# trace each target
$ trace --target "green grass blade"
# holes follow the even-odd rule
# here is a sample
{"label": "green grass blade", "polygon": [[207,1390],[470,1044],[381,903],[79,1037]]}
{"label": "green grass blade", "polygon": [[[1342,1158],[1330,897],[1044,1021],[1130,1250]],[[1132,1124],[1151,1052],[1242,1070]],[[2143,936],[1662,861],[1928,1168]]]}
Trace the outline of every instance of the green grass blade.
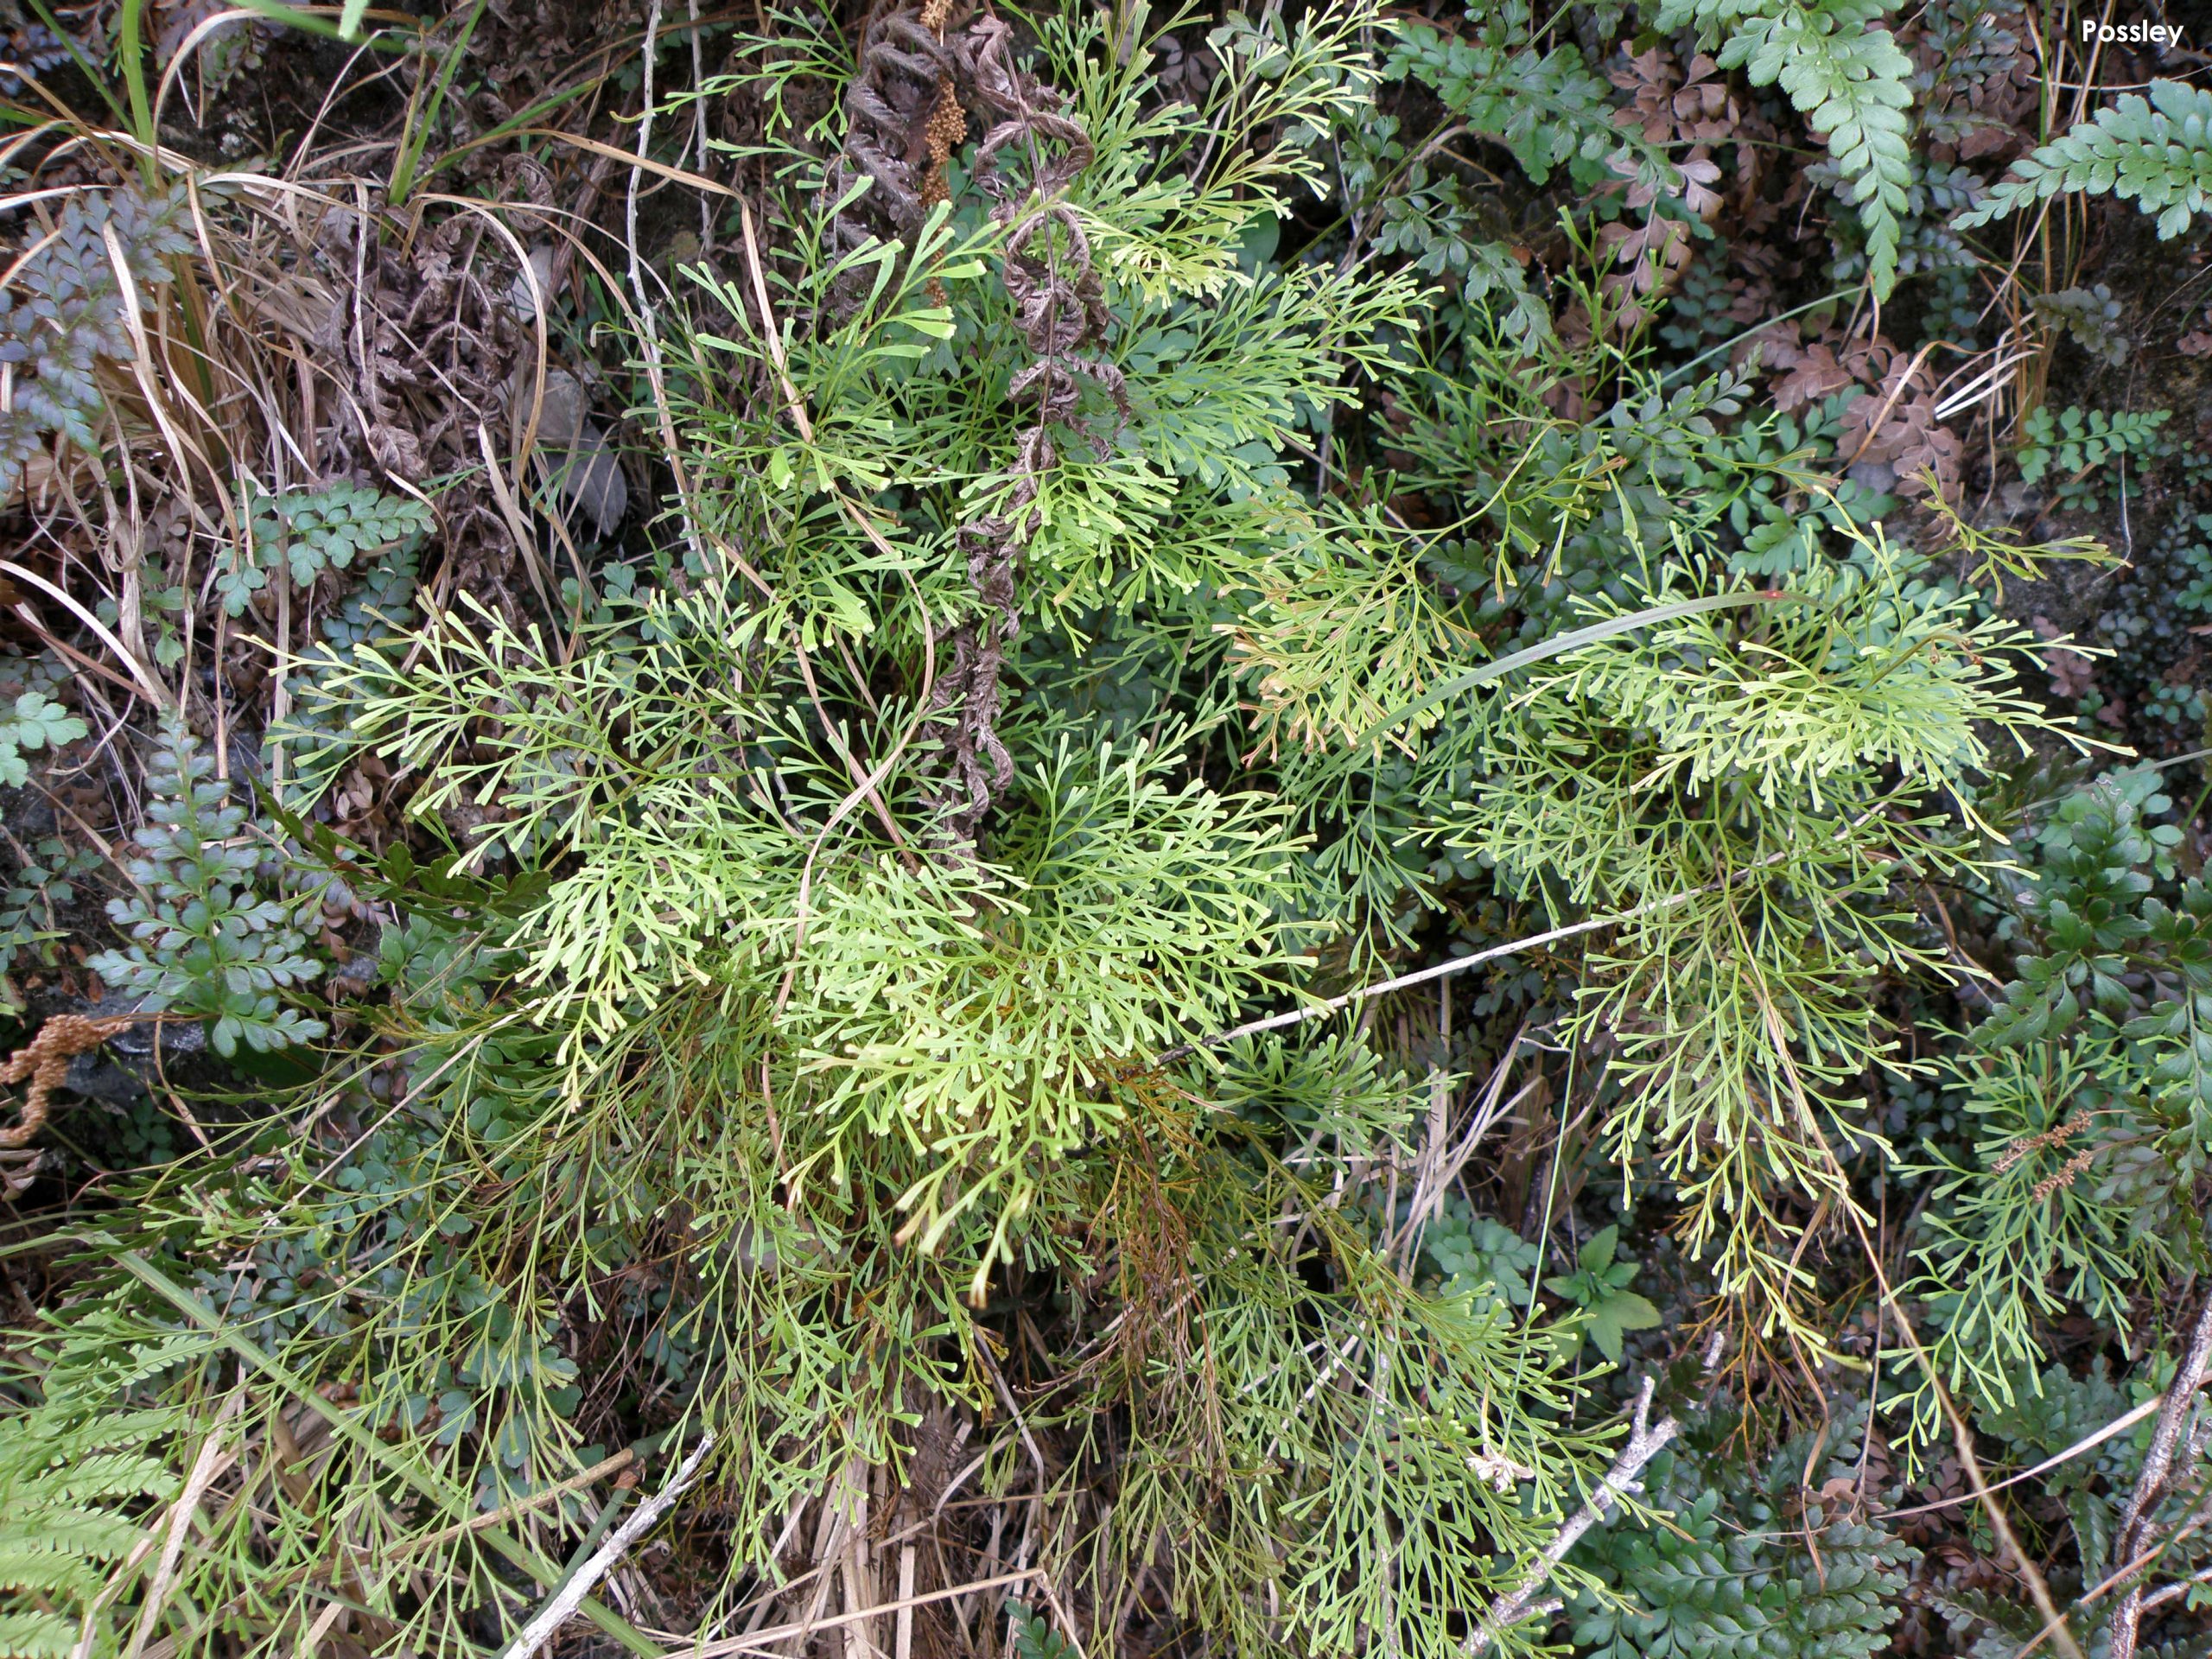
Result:
{"label": "green grass blade", "polygon": [[1467,690],[1492,683],[1516,671],[1591,644],[1648,626],[1691,615],[1755,604],[1779,602],[1795,597],[1779,590],[1763,589],[1730,593],[1663,604],[1573,630],[1451,677],[1362,734],[1355,747],[1369,743],[1386,732],[1437,707]]}

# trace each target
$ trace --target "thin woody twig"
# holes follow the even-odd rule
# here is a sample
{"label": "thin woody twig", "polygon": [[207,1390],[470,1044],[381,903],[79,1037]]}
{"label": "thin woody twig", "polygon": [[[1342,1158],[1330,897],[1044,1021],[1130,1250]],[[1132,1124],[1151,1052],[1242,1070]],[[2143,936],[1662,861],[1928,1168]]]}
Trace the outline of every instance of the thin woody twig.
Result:
{"label": "thin woody twig", "polygon": [[1516,1588],[1496,1599],[1462,1647],[1467,1659],[1487,1651],[1501,1632],[1525,1618],[1559,1610],[1557,1600],[1537,1604],[1534,1599],[1573,1546],[1594,1526],[1610,1518],[1610,1510],[1622,1497],[1641,1491],[1641,1471],[1679,1433],[1680,1423],[1670,1414],[1654,1426],[1649,1420],[1655,1391],[1655,1381],[1647,1376],[1639,1392],[1630,1436],[1584,1505],[1559,1529]]}
{"label": "thin woody twig", "polygon": [[[1989,1484],[1986,1489],[1993,1492],[2038,1478],[2114,1438],[2164,1408],[2171,1395],[2162,1392],[2031,1467]],[[1877,1511],[1874,1518],[1891,1521],[1943,1510],[1975,1502],[1975,1496],[1970,1492],[1902,1508]]]}
{"label": "thin woody twig", "polygon": [[[1532,950],[1580,935],[1646,918],[1701,897],[1709,896],[1785,861],[1789,852],[1786,848],[1703,887],[1651,899],[1623,911],[1592,918],[1494,946],[1382,982],[1356,988],[1308,1006],[1238,1026],[1213,1035],[1179,1044],[1160,1052],[1156,1062],[1162,1065],[1256,1033],[1294,1026],[1360,1002],[1455,974],[1490,961]],[[1854,819],[1849,828],[1855,830],[1874,817],[1885,803],[1878,803]]]}
{"label": "thin woody twig", "polygon": [[[2129,1563],[2146,1554],[2158,1537],[2155,1511],[2171,1490],[2175,1458],[2199,1389],[2212,1364],[2212,1294],[2209,1296],[2191,1334],[2185,1354],[2158,1419],[2144,1465],[2113,1537],[2110,1557],[2113,1563]],[[2134,1659],[2145,1604],[2145,1584],[2139,1575],[2122,1594],[2112,1612],[2107,1659]]]}
{"label": "thin woody twig", "polygon": [[1581,934],[1618,925],[1685,901],[1708,890],[1701,889],[1654,901],[1624,912],[1590,918],[1495,946],[1383,982],[1356,988],[1306,1007],[1249,1022],[1213,1036],[1181,1044],[1163,1052],[1159,1058],[1164,1063],[1184,1058],[1201,1048],[1214,1048],[1248,1035],[1300,1024],[1357,1002],[1433,981],[1498,958],[1534,950]]}
{"label": "thin woody twig", "polygon": [[2197,1586],[2212,1584],[2212,1567],[2209,1567],[2188,1578],[2167,1586],[2144,1599],[2143,1607],[2146,1611],[2168,1601],[2178,1599]]}
{"label": "thin woody twig", "polygon": [[859,1621],[984,1591],[1032,1581],[1041,1576],[1039,1568],[1029,1567],[918,1594],[855,1611],[824,1617],[805,1624],[795,1623],[769,1627],[747,1635],[686,1646],[678,1650],[683,1659],[732,1659],[733,1656],[769,1652],[769,1643],[842,1627]]}
{"label": "thin woody twig", "polygon": [[[2212,1499],[2171,1535],[2137,1557],[2116,1567],[2075,1603],[2075,1610],[2086,1610],[2156,1561],[2158,1558],[2212,1519]],[[2184,1580],[2145,1597],[2143,1606],[2146,1611],[2187,1592],[2196,1579]],[[2019,1655],[2017,1659],[2029,1659],[2044,1637],[2040,1634]]]}
{"label": "thin woody twig", "polygon": [[532,1659],[579,1608],[598,1583],[639,1537],[651,1529],[692,1483],[716,1437],[708,1433],[660,1493],[639,1508],[575,1573],[518,1634],[505,1650],[501,1659]]}

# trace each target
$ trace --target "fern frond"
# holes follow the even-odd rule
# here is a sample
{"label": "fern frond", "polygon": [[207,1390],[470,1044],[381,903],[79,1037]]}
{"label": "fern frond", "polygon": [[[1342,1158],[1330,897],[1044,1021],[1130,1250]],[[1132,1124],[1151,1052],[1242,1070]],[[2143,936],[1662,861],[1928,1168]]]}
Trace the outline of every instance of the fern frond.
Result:
{"label": "fern frond", "polygon": [[1695,24],[1707,38],[1728,31],[1717,60],[1722,68],[1746,67],[1755,86],[1779,83],[1815,132],[1825,137],[1866,234],[1870,281],[1877,298],[1886,298],[1895,284],[1903,216],[1912,181],[1910,144],[1912,62],[1887,29],[1872,25],[1888,7],[1874,0],[1665,0],[1657,22],[1662,31]]}
{"label": "fern frond", "polygon": [[1624,145],[1624,131],[1613,123],[1608,87],[1572,46],[1541,52],[1510,13],[1502,11],[1484,20],[1474,38],[1446,34],[1427,23],[1399,21],[1395,26],[1400,38],[1385,63],[1384,75],[1392,80],[1416,77],[1432,85],[1446,107],[1471,128],[1504,144],[1533,181],[1542,186],[1554,168],[1581,164],[1596,168]]}
{"label": "fern frond", "polygon": [[162,1460],[133,1452],[110,1452],[73,1460],[47,1490],[73,1502],[87,1502],[101,1498],[165,1494],[173,1483],[173,1478]]}
{"label": "fern frond", "polygon": [[46,1506],[14,1513],[13,1523],[21,1526],[27,1537],[0,1545],[0,1550],[25,1548],[48,1552],[64,1550],[91,1560],[114,1560],[126,1554],[140,1536],[140,1529],[133,1523],[104,1511],[94,1511],[74,1508]]}
{"label": "fern frond", "polygon": [[77,1598],[96,1593],[100,1580],[82,1554],[61,1547],[49,1548],[36,1539],[0,1540],[0,1592],[22,1592],[47,1596],[60,1591]]}
{"label": "fern frond", "polygon": [[[64,1363],[50,1363],[42,1379],[48,1398],[39,1406],[0,1415],[0,1659],[60,1659],[77,1650],[86,1617],[143,1533],[148,1517],[176,1492],[181,1478],[159,1453],[178,1427],[175,1412],[124,1408],[117,1395],[84,1390],[117,1372],[143,1371],[142,1352],[125,1351],[80,1371]],[[107,1602],[110,1617],[126,1616],[125,1599],[114,1595]]]}
{"label": "fern frond", "polygon": [[143,853],[128,866],[137,892],[109,903],[109,915],[133,942],[124,950],[99,953],[96,968],[106,984],[144,999],[142,1007],[206,1018],[215,1052],[232,1057],[241,1041],[259,1052],[279,1049],[322,1034],[325,1026],[279,1004],[277,991],[302,984],[322,970],[306,953],[307,938],[296,924],[297,906],[263,895],[260,849],[236,842],[246,810],[232,801],[229,784],[209,778],[215,766],[188,726],[173,722],[148,774],[153,798],[137,837]]}
{"label": "fern frond", "polygon": [[356,556],[408,541],[428,531],[433,521],[429,507],[408,498],[388,496],[369,487],[342,483],[312,491],[293,490],[253,500],[245,544],[236,549],[214,580],[228,614],[242,616],[257,592],[266,587],[268,575],[286,569],[296,586],[308,586],[327,569],[349,569]]}
{"label": "fern frond", "polygon": [[2014,163],[2012,175],[1995,185],[1981,203],[1952,222],[1955,230],[1976,227],[2061,193],[2109,194],[2136,201],[2141,213],[2156,215],[2159,237],[2170,240],[2212,201],[2212,91],[2162,79],[2151,84],[2149,99],[2132,93]]}
{"label": "fern frond", "polygon": [[68,1659],[76,1644],[79,1632],[75,1624],[51,1612],[35,1611],[11,1613],[0,1611],[0,1659]]}

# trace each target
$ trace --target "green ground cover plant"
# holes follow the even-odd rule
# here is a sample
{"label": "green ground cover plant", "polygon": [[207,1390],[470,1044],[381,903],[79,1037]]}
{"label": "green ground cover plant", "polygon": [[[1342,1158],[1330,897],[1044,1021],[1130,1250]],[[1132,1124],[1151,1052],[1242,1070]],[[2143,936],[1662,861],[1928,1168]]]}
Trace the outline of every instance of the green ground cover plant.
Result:
{"label": "green ground cover plant", "polygon": [[2204,111],[2193,58],[2086,48],[2059,0],[1446,3],[643,6],[229,11],[125,3],[13,30],[0,328],[0,1656],[2183,1656],[2212,1643],[2212,935],[2205,699]]}

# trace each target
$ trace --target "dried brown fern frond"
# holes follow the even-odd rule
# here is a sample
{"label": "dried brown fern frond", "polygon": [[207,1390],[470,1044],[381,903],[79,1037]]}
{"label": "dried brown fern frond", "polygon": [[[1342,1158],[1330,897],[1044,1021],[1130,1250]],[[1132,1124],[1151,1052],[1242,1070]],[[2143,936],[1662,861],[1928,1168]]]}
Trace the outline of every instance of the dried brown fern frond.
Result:
{"label": "dried brown fern frond", "polygon": [[[1058,461],[1050,429],[1056,423],[1080,431],[1082,389],[1086,382],[1103,390],[1126,416],[1126,391],[1121,371],[1092,350],[1103,343],[1109,318],[1087,237],[1065,193],[1096,154],[1089,132],[1066,110],[1066,99],[1015,62],[1012,29],[1001,19],[985,16],[968,27],[952,48],[976,97],[994,119],[976,150],[974,177],[996,204],[992,217],[1008,228],[1001,274],[1033,359],[1008,384],[1008,402],[1036,410],[1036,423],[1022,436],[1010,474],[1014,487],[999,511],[980,515],[959,530],[972,587],[993,614],[965,623],[954,632],[951,670],[938,683],[934,705],[960,710],[940,752],[950,778],[942,799],[956,836],[971,844],[994,795],[1012,782],[1012,760],[995,732],[1006,648],[1020,629],[1014,578],[1019,550],[1035,529],[1038,482]],[[1018,195],[1008,187],[1004,162],[1017,154],[1027,160],[1027,190]],[[1106,440],[1092,433],[1088,440],[1103,460],[1111,450]]]}

